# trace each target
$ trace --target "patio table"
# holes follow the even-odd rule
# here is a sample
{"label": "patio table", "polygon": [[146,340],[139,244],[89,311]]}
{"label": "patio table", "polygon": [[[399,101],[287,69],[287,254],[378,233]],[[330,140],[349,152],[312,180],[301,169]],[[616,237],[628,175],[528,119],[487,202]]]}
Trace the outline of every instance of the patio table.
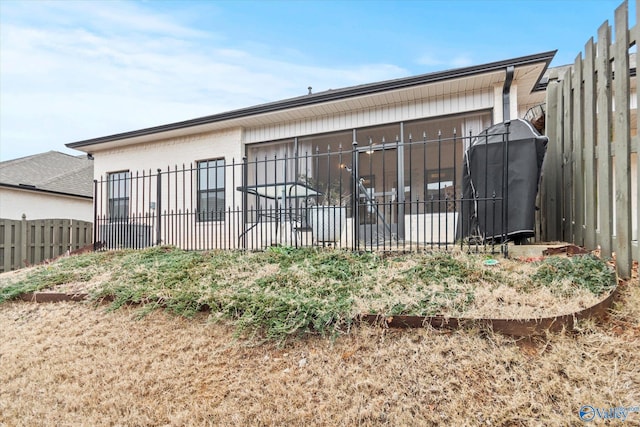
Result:
{"label": "patio table", "polygon": [[[301,199],[320,196],[322,193],[304,183],[296,182],[286,182],[282,183],[260,184],[245,186],[238,186],[237,190],[248,195],[257,196],[257,216],[254,222],[239,235],[238,240],[238,244],[253,229],[257,226],[267,221],[276,221],[276,239],[277,241],[278,231],[284,222],[291,222],[297,224],[291,227],[292,237],[299,231],[310,231],[307,226],[304,216],[299,214],[298,207],[291,208],[290,203],[291,200]],[[275,210],[260,209],[260,199],[271,200],[275,201]]]}

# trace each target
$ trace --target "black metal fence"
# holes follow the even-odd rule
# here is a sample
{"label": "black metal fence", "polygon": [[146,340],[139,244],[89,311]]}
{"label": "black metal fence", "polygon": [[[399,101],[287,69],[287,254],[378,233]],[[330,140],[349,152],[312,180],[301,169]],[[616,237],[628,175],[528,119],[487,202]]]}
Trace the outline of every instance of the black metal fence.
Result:
{"label": "black metal fence", "polygon": [[[465,180],[465,151],[470,144],[483,143],[473,136],[458,136],[454,130],[446,139],[440,132],[437,139],[415,138],[409,135],[406,141],[369,141],[365,145],[354,142],[348,147],[311,147],[311,152],[298,146],[274,146],[271,154],[245,157],[240,161],[214,158],[185,165],[138,172],[117,171],[95,181],[95,215],[94,242],[101,242],[104,248],[141,248],[158,244],[172,245],[189,250],[231,249],[260,250],[275,245],[298,246],[331,246],[362,250],[399,250],[404,251],[458,247],[475,251],[505,251],[507,238],[504,195],[508,194],[508,131],[504,136],[501,188],[469,188]],[[487,236],[483,228],[502,230],[500,236]],[[484,173],[497,173],[488,169]]]}

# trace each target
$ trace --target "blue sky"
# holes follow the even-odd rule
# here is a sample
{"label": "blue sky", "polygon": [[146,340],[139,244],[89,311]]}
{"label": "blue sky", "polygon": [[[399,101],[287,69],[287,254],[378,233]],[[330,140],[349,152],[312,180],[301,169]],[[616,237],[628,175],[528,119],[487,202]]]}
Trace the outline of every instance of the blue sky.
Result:
{"label": "blue sky", "polygon": [[[546,0],[476,1],[469,0],[331,1],[110,1],[37,1],[0,0],[0,161],[52,150],[81,154],[64,148],[66,143],[193,118],[305,94],[309,85],[318,91],[491,62],[558,49],[552,67],[572,62],[604,21],[613,22],[614,11],[622,0]],[[630,21],[635,22],[635,2],[631,1]]]}

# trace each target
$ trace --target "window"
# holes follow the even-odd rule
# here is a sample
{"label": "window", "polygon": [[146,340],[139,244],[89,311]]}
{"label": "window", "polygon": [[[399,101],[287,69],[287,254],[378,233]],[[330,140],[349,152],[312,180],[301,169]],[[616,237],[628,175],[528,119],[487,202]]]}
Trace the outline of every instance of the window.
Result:
{"label": "window", "polygon": [[201,161],[197,163],[198,167],[198,221],[223,221],[225,213],[225,163],[224,159],[215,159],[211,160]]}
{"label": "window", "polygon": [[129,215],[130,174],[127,170],[122,172],[108,173],[108,215],[110,221],[122,221],[127,219]]}

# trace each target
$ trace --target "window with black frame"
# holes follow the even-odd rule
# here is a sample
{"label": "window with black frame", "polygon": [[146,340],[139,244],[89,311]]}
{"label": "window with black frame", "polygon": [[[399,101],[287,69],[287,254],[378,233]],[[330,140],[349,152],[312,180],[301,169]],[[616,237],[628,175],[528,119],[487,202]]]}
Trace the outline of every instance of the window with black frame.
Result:
{"label": "window with black frame", "polygon": [[109,173],[107,177],[108,187],[108,217],[110,222],[123,221],[128,220],[129,212],[130,186],[130,171],[121,171],[119,172]]}
{"label": "window with black frame", "polygon": [[198,221],[224,221],[225,217],[225,159],[214,159],[197,162],[198,174],[198,182],[197,217]]}
{"label": "window with black frame", "polygon": [[453,212],[455,203],[454,172],[454,168],[448,168],[437,170],[425,170],[425,191],[426,213],[438,213]]}

